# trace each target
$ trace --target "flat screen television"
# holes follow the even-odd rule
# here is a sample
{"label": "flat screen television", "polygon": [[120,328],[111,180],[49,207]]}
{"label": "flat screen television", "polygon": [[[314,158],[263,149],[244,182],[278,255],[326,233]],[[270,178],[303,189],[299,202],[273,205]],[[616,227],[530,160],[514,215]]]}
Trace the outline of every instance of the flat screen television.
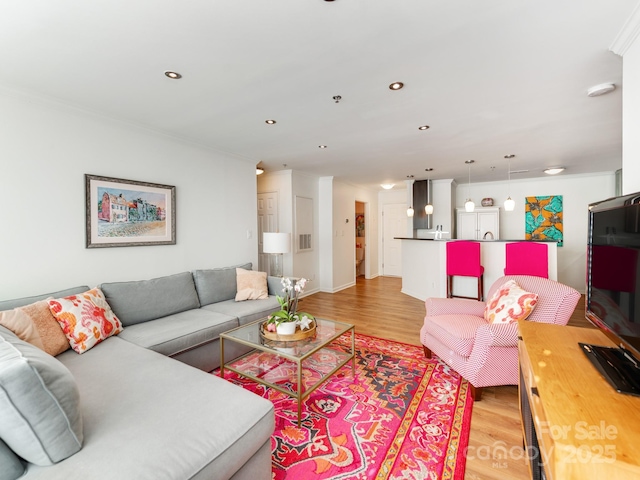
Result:
{"label": "flat screen television", "polygon": [[587,267],[586,317],[613,340],[617,348],[581,344],[582,349],[599,371],[618,391],[640,396],[640,210],[640,193],[608,199],[589,205]]}

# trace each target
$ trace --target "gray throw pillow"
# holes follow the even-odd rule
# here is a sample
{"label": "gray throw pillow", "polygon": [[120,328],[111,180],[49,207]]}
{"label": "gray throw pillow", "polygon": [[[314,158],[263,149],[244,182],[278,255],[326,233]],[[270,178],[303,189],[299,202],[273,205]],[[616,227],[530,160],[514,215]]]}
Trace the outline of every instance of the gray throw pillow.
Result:
{"label": "gray throw pillow", "polygon": [[193,272],[195,284],[201,306],[228,300],[234,299],[237,293],[236,268],[241,268],[247,270],[252,270],[252,262],[246,264],[223,268],[203,270],[197,270]]}
{"label": "gray throw pillow", "polygon": [[18,457],[9,448],[1,439],[0,442],[0,480],[16,480],[23,474],[25,469],[24,466]]}
{"label": "gray throw pillow", "polygon": [[16,336],[3,330],[0,336],[0,437],[12,451],[27,461],[40,466],[52,465],[74,454],[82,448],[83,430],[79,391],[74,378],[70,372],[60,361],[36,347],[21,340]]}

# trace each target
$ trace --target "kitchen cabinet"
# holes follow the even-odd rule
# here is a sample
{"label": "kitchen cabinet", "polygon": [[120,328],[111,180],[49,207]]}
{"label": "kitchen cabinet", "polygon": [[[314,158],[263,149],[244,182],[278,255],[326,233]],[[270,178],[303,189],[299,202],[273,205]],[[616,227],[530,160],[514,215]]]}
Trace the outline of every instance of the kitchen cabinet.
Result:
{"label": "kitchen cabinet", "polygon": [[481,240],[494,240],[499,239],[499,217],[500,207],[482,207],[476,209],[472,212],[466,212],[464,208],[458,208],[456,218],[457,222],[456,229],[458,239]]}

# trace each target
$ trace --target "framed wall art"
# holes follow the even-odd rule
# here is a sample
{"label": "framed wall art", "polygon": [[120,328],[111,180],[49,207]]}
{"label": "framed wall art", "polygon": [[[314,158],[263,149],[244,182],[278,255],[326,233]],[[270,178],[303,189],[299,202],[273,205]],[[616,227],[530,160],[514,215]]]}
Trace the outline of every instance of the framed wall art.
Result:
{"label": "framed wall art", "polygon": [[93,248],[135,246],[166,245],[176,245],[176,227],[175,186],[165,185],[85,174],[86,204],[86,248]]}
{"label": "framed wall art", "polygon": [[525,197],[525,240],[553,240],[557,241],[558,248],[563,246],[563,203],[561,194],[553,196],[539,196]]}

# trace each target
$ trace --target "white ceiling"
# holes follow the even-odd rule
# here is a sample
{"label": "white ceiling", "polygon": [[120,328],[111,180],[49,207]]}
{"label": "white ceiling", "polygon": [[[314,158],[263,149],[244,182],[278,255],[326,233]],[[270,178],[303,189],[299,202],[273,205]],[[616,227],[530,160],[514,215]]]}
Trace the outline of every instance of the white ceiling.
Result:
{"label": "white ceiling", "polygon": [[[435,168],[430,178],[453,178],[466,183],[468,171],[464,161],[473,158],[472,181],[505,180],[508,172],[504,154],[515,153],[512,170],[529,169],[518,178],[540,176],[543,167],[565,165],[567,174],[608,171],[621,167],[622,58],[607,50],[637,4],[637,0],[289,0],[90,0],[4,0],[0,5],[0,86],[47,98],[167,133],[264,165],[268,171],[289,168],[319,175],[332,175],[346,182],[379,188],[380,182],[402,184],[408,174],[426,179],[425,167]],[[609,81],[619,86],[612,94],[588,98],[587,88]],[[182,73],[182,80],[170,80],[163,75],[167,69]],[[405,82],[402,91],[391,91],[387,86],[394,81]],[[265,125],[265,119],[276,119],[277,125]],[[339,105],[331,97],[342,95]],[[426,123],[430,130],[417,130]]]}

